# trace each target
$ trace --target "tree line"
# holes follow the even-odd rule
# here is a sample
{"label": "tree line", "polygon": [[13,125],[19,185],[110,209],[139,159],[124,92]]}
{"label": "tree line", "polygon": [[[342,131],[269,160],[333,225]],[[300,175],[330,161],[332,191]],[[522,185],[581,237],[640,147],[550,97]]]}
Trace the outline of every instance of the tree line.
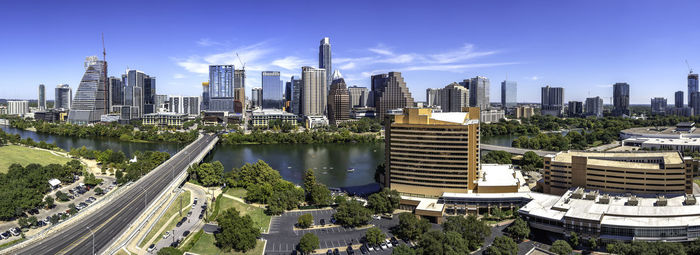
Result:
{"label": "tree line", "polygon": [[91,137],[105,137],[116,138],[126,141],[168,142],[179,143],[188,143],[193,141],[197,138],[198,134],[196,130],[185,132],[173,132],[161,130],[155,126],[150,126],[132,125],[113,123],[100,123],[92,125],[76,125],[68,123],[50,123],[42,121],[34,121],[18,118],[12,118],[10,124],[11,126],[20,129],[27,129],[31,127],[35,128],[38,133],[84,138]]}
{"label": "tree line", "polygon": [[260,130],[256,130],[249,134],[245,134],[242,132],[234,132],[220,135],[221,143],[226,144],[311,144],[342,143],[376,143],[384,141],[375,134],[359,134],[351,133],[348,129],[344,129],[337,132],[329,132],[318,130],[291,133],[269,132],[264,132]]}

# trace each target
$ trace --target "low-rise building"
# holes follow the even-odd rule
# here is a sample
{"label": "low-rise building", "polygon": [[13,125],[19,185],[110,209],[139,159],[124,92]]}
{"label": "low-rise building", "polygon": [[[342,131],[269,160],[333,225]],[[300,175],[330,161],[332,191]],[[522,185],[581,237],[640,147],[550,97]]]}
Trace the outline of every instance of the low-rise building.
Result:
{"label": "low-rise building", "polygon": [[561,196],[545,195],[541,194],[536,196],[517,212],[528,221],[530,227],[564,236],[574,232],[585,238],[591,237],[600,238],[603,242],[622,241],[665,241],[678,242],[691,241],[700,237],[700,205],[693,194],[672,196],[638,196],[626,194],[608,193],[601,193],[596,190],[573,189],[566,192]]}
{"label": "low-rise building", "polygon": [[519,106],[515,108],[515,114],[514,114],[517,119],[528,118],[529,118],[535,115],[535,112],[533,107],[529,106]]}
{"label": "low-rise building", "polygon": [[499,122],[501,119],[505,119],[505,111],[501,109],[492,109],[488,110],[481,110],[480,117],[481,122],[486,124]]}
{"label": "low-rise building", "polygon": [[7,113],[8,115],[12,115],[23,116],[29,113],[30,113],[29,104],[29,102],[25,100],[20,100],[22,101],[7,101],[7,105],[8,105],[7,109]]}
{"label": "low-rise building", "polygon": [[679,194],[692,193],[692,159],[688,157],[684,158],[679,152],[601,152],[579,151],[567,151],[544,157],[544,175],[543,192],[550,194],[563,194],[571,188],[580,187],[592,189],[598,189],[604,192],[627,192],[643,194]]}
{"label": "low-rise building", "polygon": [[264,109],[260,110],[256,110],[252,111],[250,119],[250,124],[255,127],[262,126],[268,126],[269,121],[277,119],[295,125],[297,124],[297,115],[287,112],[283,111],[280,109]]}
{"label": "low-rise building", "polygon": [[144,114],[142,121],[144,125],[170,126],[178,127],[183,125],[187,118],[187,114],[164,112],[166,113],[160,112],[162,113],[156,113]]}
{"label": "low-rise building", "polygon": [[[517,192],[520,190],[521,184],[525,184],[524,178],[520,171],[516,171],[512,165],[508,164],[482,164],[479,178],[477,181],[477,193],[502,193]],[[530,190],[526,187],[524,191],[528,191]]]}
{"label": "low-rise building", "polygon": [[313,129],[329,125],[329,121],[326,116],[305,116],[304,118],[305,124],[305,128],[309,129]]}
{"label": "low-rise building", "polygon": [[682,137],[678,138],[629,138],[622,141],[622,146],[634,146],[638,147],[642,149],[657,150],[669,150],[678,151],[682,152],[687,150],[694,151],[700,151],[700,138],[687,138]]}

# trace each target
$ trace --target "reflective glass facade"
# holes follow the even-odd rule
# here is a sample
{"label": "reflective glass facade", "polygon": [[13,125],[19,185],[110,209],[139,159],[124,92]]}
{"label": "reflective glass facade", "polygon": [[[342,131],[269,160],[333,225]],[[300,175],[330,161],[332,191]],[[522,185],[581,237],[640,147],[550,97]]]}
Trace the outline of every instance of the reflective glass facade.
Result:
{"label": "reflective glass facade", "polygon": [[282,94],[283,90],[282,82],[280,79],[280,71],[262,71],[262,108],[267,109],[282,109],[284,99]]}
{"label": "reflective glass facade", "polygon": [[76,124],[86,124],[100,121],[100,116],[107,113],[107,83],[106,79],[107,63],[94,57],[87,57],[85,65],[87,67],[79,85],[68,116],[68,122]]}

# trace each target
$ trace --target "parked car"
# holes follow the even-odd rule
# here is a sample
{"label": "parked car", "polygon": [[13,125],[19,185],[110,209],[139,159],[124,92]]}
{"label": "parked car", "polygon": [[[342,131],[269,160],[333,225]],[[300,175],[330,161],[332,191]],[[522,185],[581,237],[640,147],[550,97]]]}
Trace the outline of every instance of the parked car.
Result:
{"label": "parked car", "polygon": [[340,253],[338,248],[335,248],[333,254],[335,255],[339,255]]}
{"label": "parked car", "polygon": [[333,255],[333,253],[332,249],[328,249],[326,253],[326,255]]}
{"label": "parked car", "polygon": [[391,245],[392,243],[394,247],[395,246],[399,245],[399,241],[395,238],[397,237],[391,237]]}
{"label": "parked car", "polygon": [[372,218],[376,220],[380,220],[381,218],[381,216],[379,215],[373,215]]}
{"label": "parked car", "polygon": [[323,226],[325,225],[325,219],[320,219],[320,225]]}
{"label": "parked car", "polygon": [[198,201],[198,199],[196,198],[194,198],[193,205],[196,205]]}
{"label": "parked car", "polygon": [[392,248],[393,246],[391,242],[389,241],[385,241],[385,245],[386,243],[387,247]]}
{"label": "parked car", "polygon": [[387,247],[386,243],[381,243],[380,246],[381,249],[384,250],[388,249],[388,245]]}
{"label": "parked car", "polygon": [[170,232],[165,232],[165,234],[163,234],[163,239],[165,239],[169,237],[170,237]]}
{"label": "parked car", "polygon": [[360,248],[360,252],[363,254],[367,254],[369,252],[367,248],[365,246],[361,246]]}
{"label": "parked car", "polygon": [[374,247],[373,246],[369,244],[365,244],[367,250],[370,251],[374,251]]}
{"label": "parked car", "polygon": [[154,251],[155,249],[155,244],[151,244],[148,248],[147,250],[149,253]]}
{"label": "parked car", "polygon": [[183,237],[187,237],[190,233],[190,231],[184,231],[183,233]]}
{"label": "parked car", "polygon": [[346,251],[348,255],[352,255],[354,254],[354,250],[353,250],[352,246],[349,245],[346,250]]}
{"label": "parked car", "polygon": [[176,227],[180,227],[183,223],[184,222],[180,221],[176,223]]}

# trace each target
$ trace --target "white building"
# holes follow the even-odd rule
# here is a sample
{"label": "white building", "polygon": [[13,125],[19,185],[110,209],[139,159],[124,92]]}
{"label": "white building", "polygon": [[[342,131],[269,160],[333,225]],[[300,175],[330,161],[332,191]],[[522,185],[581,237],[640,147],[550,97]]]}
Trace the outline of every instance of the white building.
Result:
{"label": "white building", "polygon": [[169,101],[168,105],[169,109],[169,112],[174,113],[186,114],[193,115],[200,115],[200,101],[198,96],[181,96],[169,95]]}
{"label": "white building", "polygon": [[23,101],[7,101],[8,105],[7,112],[8,115],[14,115],[23,116],[29,113],[29,102],[25,100],[21,100]]}

